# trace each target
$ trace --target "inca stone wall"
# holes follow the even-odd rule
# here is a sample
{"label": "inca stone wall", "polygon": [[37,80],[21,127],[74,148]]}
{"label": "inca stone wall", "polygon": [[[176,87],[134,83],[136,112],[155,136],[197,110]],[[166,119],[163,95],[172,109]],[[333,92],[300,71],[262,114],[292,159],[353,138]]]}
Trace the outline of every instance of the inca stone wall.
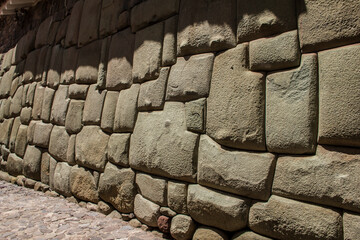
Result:
{"label": "inca stone wall", "polygon": [[123,218],[139,225],[144,224],[169,234],[175,239],[349,239],[360,239],[360,1],[356,0],[265,0],[148,0],[144,1],[104,0],[79,0],[64,13],[50,15],[38,26],[28,31],[13,48],[1,55],[0,110],[1,177],[21,184],[21,180],[37,189],[51,189],[84,205],[88,204],[107,214],[114,210],[120,212]]}

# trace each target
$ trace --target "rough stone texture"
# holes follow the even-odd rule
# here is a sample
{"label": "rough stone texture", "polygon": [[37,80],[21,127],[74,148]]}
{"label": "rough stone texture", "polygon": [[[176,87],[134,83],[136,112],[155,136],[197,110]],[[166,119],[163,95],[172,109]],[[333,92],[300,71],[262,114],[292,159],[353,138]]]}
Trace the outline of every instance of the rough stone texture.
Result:
{"label": "rough stone texture", "polygon": [[[85,83],[87,84],[96,83],[98,78],[98,68],[100,60],[101,48],[101,40],[100,40],[93,42],[81,48],[80,48],[78,57],[77,68],[75,75],[75,82],[78,83]],[[97,0],[86,0],[89,1],[99,1]]]}
{"label": "rough stone texture", "polygon": [[36,124],[37,123],[41,121],[30,121],[30,122],[27,128],[26,133],[25,135],[24,133],[25,139],[29,144],[33,144],[33,140],[34,132]]}
{"label": "rough stone texture", "polygon": [[76,164],[75,157],[75,149],[76,139],[76,135],[74,134],[75,135],[71,135],[69,139],[67,153],[67,160],[66,160],[69,164],[70,165],[74,165]]}
{"label": "rough stone texture", "polygon": [[300,62],[300,52],[299,45],[297,29],[292,31],[283,33],[279,35],[272,37],[259,39],[249,42],[249,60],[250,70],[255,71],[270,71],[287,68],[299,66]]}
{"label": "rough stone texture", "polygon": [[[22,80],[23,83],[27,83],[31,82],[35,80],[36,69],[37,65],[38,55],[40,50],[36,50],[29,53],[29,54],[26,59],[24,69]],[[16,75],[15,73],[14,75]]]}
{"label": "rough stone texture", "polygon": [[[13,120],[11,128],[11,131],[8,132],[8,130],[2,129],[0,129],[9,134],[4,134],[9,137],[8,149],[12,152],[14,152],[16,139],[17,133],[19,128],[21,124],[20,117],[18,117]],[[6,148],[4,147],[6,146],[2,145],[4,149]],[[3,157],[1,152],[0,155],[2,157]]]}
{"label": "rough stone texture", "polygon": [[319,53],[319,115],[319,143],[333,145],[343,145],[347,146],[360,147],[360,99],[359,82],[360,74],[359,70],[360,52],[360,44],[356,44],[348,46],[325,51]]}
{"label": "rough stone texture", "polygon": [[217,189],[257,199],[266,200],[270,197],[272,182],[275,169],[276,159],[274,155],[269,153],[257,153],[234,151],[228,151],[223,148],[206,135],[202,135],[200,139],[198,158],[198,183],[207,186]]}
{"label": "rough stone texture", "polygon": [[199,185],[194,185],[192,184],[188,186],[188,193],[187,200],[188,212],[193,219],[202,224],[219,228],[228,231],[236,231],[245,227],[247,223],[247,217],[250,205],[250,201],[246,199],[237,197],[237,196],[208,189]]}
{"label": "rough stone texture", "polygon": [[69,98],[74,99],[85,100],[87,95],[87,90],[88,92],[89,87],[88,85],[72,84],[69,87]]}
{"label": "rough stone texture", "polygon": [[105,36],[114,33],[120,27],[118,24],[120,12],[121,13],[124,11],[125,7],[125,1],[121,0],[109,0],[107,1],[102,1],[101,16],[100,22],[99,25],[99,32],[100,36]]}
{"label": "rough stone texture", "polygon": [[57,163],[57,162],[54,158],[49,155],[49,185],[50,189],[54,189],[54,183],[55,185],[54,179],[54,175]]}
{"label": "rough stone texture", "polygon": [[169,217],[165,216],[160,216],[157,221],[157,224],[160,231],[165,233],[169,233],[170,231],[171,219]]}
{"label": "rough stone texture", "polygon": [[22,104],[21,105],[22,100],[23,86],[19,86],[21,87],[18,87],[15,93],[11,99],[9,111],[9,115],[13,117],[18,116],[20,115]]}
{"label": "rough stone texture", "polygon": [[1,79],[0,84],[0,98],[3,98],[8,97],[11,89],[11,85],[15,68],[16,67],[12,66],[9,71],[6,72]]}
{"label": "rough stone texture", "polygon": [[316,54],[302,54],[301,66],[295,69],[286,71],[271,73],[267,75],[266,84],[266,139],[267,147],[270,152],[288,153],[293,154],[315,153],[317,137],[317,119],[318,113],[317,78],[318,74],[317,69],[317,59]]}
{"label": "rough stone texture", "polygon": [[23,164],[23,174],[27,177],[36,180],[41,180],[41,161],[42,153],[40,149],[34,146],[29,145],[26,150],[24,157]]}
{"label": "rough stone texture", "polygon": [[108,62],[107,67],[106,84],[106,88],[112,90],[119,90],[130,87],[132,83],[132,74],[133,56],[135,40],[135,35],[131,33],[129,28],[112,36],[110,45],[109,50]]}
{"label": "rough stone texture", "polygon": [[45,88],[43,96],[43,100],[41,110],[41,120],[44,122],[50,122],[51,111],[52,107],[52,103],[54,98],[55,92],[55,90],[50,88]]}
{"label": "rough stone texture", "polygon": [[104,91],[100,91],[96,89],[96,85],[94,84],[95,85],[90,85],[87,95],[84,107],[83,114],[83,118],[82,120],[84,124],[100,124],[102,110],[106,92]]}
{"label": "rough stone texture", "polygon": [[208,96],[213,65],[214,55],[213,53],[204,53],[206,54],[194,55],[186,58],[182,57],[178,58],[176,63],[171,69],[169,76],[168,84],[167,89],[166,100],[179,101],[188,101]]}
{"label": "rough stone texture", "polygon": [[52,130],[51,132],[49,146],[49,152],[53,157],[59,161],[66,161],[67,157],[67,152],[69,139],[70,137],[68,133],[66,131],[65,127],[55,125]]}
{"label": "rough stone texture", "polygon": [[342,239],[342,221],[341,216],[338,212],[331,209],[287,199],[273,195],[268,202],[257,202],[250,208],[249,217],[249,225],[250,229],[261,234],[278,239],[297,239],[301,240],[320,239]]}
{"label": "rough stone texture", "polygon": [[167,198],[168,206],[172,209],[178,213],[188,214],[187,213],[187,184],[182,183],[180,182],[168,181],[167,196]]}
{"label": "rough stone texture", "polygon": [[161,207],[160,209],[160,213],[163,215],[170,217],[174,217],[177,213],[169,208],[167,207]]}
{"label": "rough stone texture", "polygon": [[133,212],[134,208],[134,200],[136,193],[136,189],[134,183],[135,178],[135,174],[133,170],[129,168],[119,168],[111,163],[107,163],[104,173],[100,174],[99,187],[99,196],[105,201],[110,203],[119,211],[125,213],[129,213]]}
{"label": "rough stone texture", "polygon": [[71,84],[75,82],[75,72],[77,64],[78,55],[78,51],[75,46],[70,48],[68,48],[63,51],[62,66],[60,81],[61,84]]}
{"label": "rough stone texture", "polygon": [[132,132],[134,128],[137,116],[137,103],[140,86],[139,84],[134,84],[128,89],[120,91],[116,107],[114,123],[114,131],[117,132]]}
{"label": "rough stone texture", "polygon": [[185,103],[186,121],[187,130],[197,132],[203,133],[205,131],[206,113],[206,98],[202,98],[200,99]]}
{"label": "rough stone texture", "polygon": [[110,45],[111,37],[108,37],[101,40],[101,48],[100,59],[98,69],[97,87],[100,91],[101,90],[105,89],[106,85],[107,66],[108,54],[108,50]]}
{"label": "rough stone texture", "polygon": [[170,68],[168,67],[163,67],[165,68],[161,68],[159,76],[156,80],[150,81],[144,82],[146,83],[141,84],[140,89],[138,100],[138,110],[141,111],[162,110],[164,106],[165,95],[165,91]]}
{"label": "rough stone texture", "polygon": [[35,125],[34,131],[33,142],[35,145],[43,148],[47,148],[49,146],[50,136],[53,126],[52,124],[43,123],[41,122],[37,122]]}
{"label": "rough stone texture", "polygon": [[[15,152],[18,156],[23,157],[25,153],[26,148],[28,141],[28,135],[27,130],[28,132],[28,126],[24,125],[20,125],[20,126],[17,133],[15,144]],[[5,124],[5,121],[4,122]],[[5,144],[6,146],[6,143]]]}
{"label": "rough stone texture", "polygon": [[148,27],[136,33],[135,42],[135,48],[133,62],[133,68],[132,73],[134,82],[143,82],[147,80],[155,79],[159,76],[161,61],[162,50],[163,32],[163,22],[153,25]]}
{"label": "rough stone texture", "polygon": [[134,204],[134,213],[139,220],[149,226],[153,227],[157,227],[157,220],[160,214],[159,209],[160,211],[160,206],[146,199],[139,194],[138,193],[135,197]]}
{"label": "rough stone texture", "polygon": [[107,149],[107,159],[111,162],[117,165],[119,165],[124,167],[128,167],[129,165],[129,161],[128,154],[129,152],[130,134],[111,134],[109,138]]}
{"label": "rough stone texture", "polygon": [[50,156],[47,152],[43,152],[45,153],[42,153],[41,164],[40,170],[41,172],[40,177],[41,175],[41,182],[45,184],[49,185],[50,171]]}
{"label": "rough stone texture", "polygon": [[71,168],[67,163],[63,162],[58,162],[54,171],[53,182],[53,184],[54,190],[63,195],[67,197],[70,197],[71,195],[70,184],[70,180]]}
{"label": "rough stone texture", "polygon": [[53,17],[48,17],[41,23],[37,31],[35,43],[35,47],[38,48],[47,44],[48,42],[48,34],[53,21]]}
{"label": "rough stone texture", "polygon": [[355,214],[348,212],[344,212],[343,217],[343,224],[344,240],[355,240],[359,239],[360,233],[360,216],[359,214]]}
{"label": "rough stone texture", "polygon": [[60,45],[54,45],[56,46],[52,47],[50,60],[49,67],[46,80],[47,80],[47,85],[52,88],[56,89],[59,85],[60,83],[60,79],[62,63],[63,50]]}
{"label": "rough stone texture", "polygon": [[101,127],[104,131],[111,132],[112,132],[114,124],[114,118],[116,109],[116,105],[118,100],[119,92],[113,91],[107,91],[102,112],[101,121]]}
{"label": "rough stone texture", "polygon": [[47,51],[46,54],[45,59],[43,59],[44,61],[44,66],[42,74],[41,83],[44,87],[45,86],[47,85],[48,71],[50,67],[50,63],[52,55],[52,47],[49,46]]}
{"label": "rough stone texture", "polygon": [[[43,103],[44,97],[45,88],[39,84],[37,84],[34,96],[34,99],[32,111],[32,119],[37,120],[39,120],[41,116],[42,107]],[[21,107],[21,103],[19,107],[20,109]]]}
{"label": "rough stone texture", "polygon": [[197,228],[194,234],[192,239],[195,240],[204,240],[208,239],[217,240],[227,240],[228,238],[226,234],[222,231],[217,229],[205,226],[200,226],[202,227]]}
{"label": "rough stone texture", "polygon": [[355,148],[345,148],[325,146],[318,146],[317,155],[305,157],[300,157],[287,156],[279,157],[274,178],[273,189],[273,193],[301,200],[313,202],[342,208],[358,212],[360,212],[360,191],[357,184],[360,175],[358,166],[360,159],[360,150]]}
{"label": "rough stone texture", "polygon": [[100,19],[101,9],[101,0],[84,0],[81,17],[80,26],[79,25],[78,45],[79,47],[83,46],[87,43],[96,40],[98,37],[98,32]]}
{"label": "rough stone texture", "polygon": [[185,215],[179,214],[172,218],[171,223],[170,232],[172,237],[177,240],[180,239],[182,240],[191,239],[195,231],[196,227],[195,222],[193,221],[191,217]]}
{"label": "rough stone texture", "polygon": [[7,161],[7,169],[8,173],[14,176],[21,175],[23,171],[23,159],[19,158],[21,157],[16,156],[16,154],[12,153],[10,154],[9,155]]}
{"label": "rough stone texture", "polygon": [[235,148],[251,150],[265,150],[265,136],[264,132],[265,110],[265,83],[263,74],[247,71],[247,54],[248,44],[241,44],[236,47],[220,54],[215,58],[212,78],[211,83],[211,89],[207,103],[207,119],[206,126],[207,134],[222,145]]}
{"label": "rough stone texture", "polygon": [[76,140],[75,152],[76,154],[76,162],[80,165],[96,170],[103,171],[105,166],[106,157],[104,153],[105,153],[108,142],[109,136],[101,131],[100,127],[96,126],[84,126],[80,133],[77,135]]}
{"label": "rough stone texture", "polygon": [[64,126],[65,124],[66,115],[68,107],[70,100],[68,97],[68,90],[69,86],[64,85],[60,85],[58,89],[55,93],[53,103],[51,109],[51,114],[50,119],[52,123]]}
{"label": "rough stone texture", "polygon": [[234,240],[271,240],[271,239],[260,235],[251,231],[242,231],[235,234],[234,235],[231,239]]}
{"label": "rough stone texture", "polygon": [[114,209],[111,205],[102,201],[99,201],[98,204],[98,208],[99,212],[100,212],[106,215],[109,215]]}
{"label": "rough stone texture", "polygon": [[162,66],[168,66],[172,65],[176,63],[177,49],[176,39],[178,18],[179,17],[175,16],[170,18],[165,21],[164,30],[163,50],[162,55]]}
{"label": "rough stone texture", "polygon": [[75,166],[71,168],[70,179],[70,188],[73,195],[82,200],[93,202],[97,203],[99,200],[96,183],[94,178],[90,171],[87,170],[83,168],[80,168],[76,166]]}
{"label": "rough stone texture", "polygon": [[70,134],[79,133],[82,128],[82,119],[83,115],[84,101],[82,100],[71,100],[69,106],[66,117],[65,124],[66,131]]}
{"label": "rough stone texture", "polygon": [[299,11],[298,23],[300,43],[303,51],[308,52],[326,49],[335,47],[351,43],[358,42],[360,35],[360,19],[357,17],[360,13],[360,2],[356,0],[341,1],[341,0],[330,1],[323,0],[317,1],[305,0],[300,2]]}
{"label": "rough stone texture", "polygon": [[65,44],[64,40],[63,40],[66,36],[68,25],[70,17],[71,16],[68,16],[60,22],[56,33],[54,37],[54,41],[57,43],[61,43],[62,46],[66,45]]}
{"label": "rough stone texture", "polygon": [[136,174],[136,183],[138,187],[139,191],[138,192],[144,197],[157,204],[161,206],[167,206],[167,184],[166,180],[153,176],[141,173],[137,173],[139,174]]}
{"label": "rough stone texture", "polygon": [[179,102],[167,102],[164,107],[164,111],[147,113],[143,112],[139,113],[136,125],[130,141],[130,149],[129,158],[131,167],[146,172],[166,177],[193,182],[195,177],[196,167],[194,166],[195,150],[198,137],[196,134],[186,131],[185,114],[184,104]]}
{"label": "rough stone texture", "polygon": [[82,0],[80,0],[76,2],[73,7],[71,13],[69,20],[68,26],[66,34],[65,42],[65,46],[68,47],[74,45],[76,45],[78,41],[79,27],[80,27],[81,15],[84,1]]}
{"label": "rough stone texture", "polygon": [[[51,51],[51,49],[49,46],[45,46],[41,48],[39,54],[37,61],[36,73],[35,77],[35,81],[41,81],[44,73],[45,77],[46,75],[47,69],[46,71],[45,66],[49,64],[49,62],[46,62],[46,57],[48,53],[48,51]],[[44,72],[45,70],[45,74]]]}
{"label": "rough stone texture", "polygon": [[12,59],[14,54],[14,48],[13,48],[9,50],[4,54],[4,56],[2,62],[1,69],[4,71],[8,71],[10,68],[12,63]]}
{"label": "rough stone texture", "polygon": [[236,43],[236,32],[235,28],[236,20],[236,0],[228,0],[224,1],[218,0],[210,2],[206,0],[193,1],[191,0],[182,0],[180,6],[177,41],[177,48],[178,55],[182,56],[192,54],[214,51],[218,51],[229,48],[235,47]]}

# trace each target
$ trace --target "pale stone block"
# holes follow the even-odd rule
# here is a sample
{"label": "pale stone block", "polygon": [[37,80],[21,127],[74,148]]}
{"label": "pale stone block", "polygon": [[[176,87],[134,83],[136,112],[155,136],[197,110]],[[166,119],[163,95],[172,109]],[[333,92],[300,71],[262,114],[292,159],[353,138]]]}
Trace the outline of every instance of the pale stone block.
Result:
{"label": "pale stone block", "polygon": [[119,94],[119,92],[113,91],[107,91],[102,112],[101,121],[101,127],[104,131],[108,132],[112,132],[113,130],[115,116],[116,106],[118,100]]}
{"label": "pale stone block", "polygon": [[187,184],[178,182],[170,181],[168,181],[167,197],[168,205],[169,207],[178,213],[188,214],[187,213]]}
{"label": "pale stone block", "polygon": [[200,99],[188,102],[185,103],[186,116],[186,120],[187,130],[197,132],[203,133],[205,131],[206,113],[206,98],[202,98]]}
{"label": "pale stone block", "polygon": [[343,217],[343,224],[344,240],[358,240],[360,236],[360,214],[356,214],[349,212],[344,212]]}
{"label": "pale stone block", "polygon": [[137,218],[138,219],[145,224],[152,227],[158,227],[157,220],[160,215],[160,206],[146,199],[139,194],[138,193],[135,197],[134,204],[134,213]]}
{"label": "pale stone block", "polygon": [[35,47],[38,48],[43,47],[41,46],[47,45],[48,41],[48,37],[51,26],[53,21],[53,17],[51,16],[47,18],[39,25],[39,27],[37,31],[35,43]]}
{"label": "pale stone block", "polygon": [[88,43],[97,39],[98,39],[98,32],[100,19],[101,9],[101,0],[84,0],[84,2],[81,13],[81,19],[79,29],[78,42],[78,46],[81,47]]}
{"label": "pale stone block", "polygon": [[25,176],[34,180],[41,180],[41,159],[42,153],[40,149],[34,146],[29,145],[26,150],[24,157],[23,168],[23,173]]}
{"label": "pale stone block", "polygon": [[[75,82],[80,84],[82,83],[89,84],[96,83],[98,78],[98,69],[100,60],[101,50],[101,40],[99,40],[91,43],[81,48],[80,49],[78,55],[77,67],[75,75]],[[90,1],[94,1],[92,0],[87,0]]]}
{"label": "pale stone block", "polygon": [[71,166],[64,162],[58,162],[54,171],[53,182],[53,186],[54,190],[63,195],[67,197],[71,197],[70,182]]}
{"label": "pale stone block", "polygon": [[57,126],[55,125],[52,130],[51,132],[49,144],[49,152],[56,160],[61,161],[66,161],[67,159],[67,152],[69,140],[70,136],[69,135],[66,131],[65,127],[61,126]]}
{"label": "pale stone block", "polygon": [[75,82],[75,71],[77,66],[78,54],[78,50],[76,47],[72,47],[64,50],[63,53],[61,72],[60,81],[61,84],[71,84]]}
{"label": "pale stone block", "polygon": [[96,84],[92,84],[94,85],[90,85],[87,95],[84,107],[83,114],[83,118],[82,120],[84,124],[100,124],[101,117],[103,106],[103,105],[105,98],[106,91],[100,91],[96,89]]}
{"label": "pale stone block", "polygon": [[40,173],[41,178],[41,182],[45,184],[49,185],[50,169],[50,156],[47,152],[43,152],[42,154],[41,163],[41,175]]}
{"label": "pale stone block", "polygon": [[42,108],[44,97],[45,88],[38,83],[35,90],[33,105],[32,112],[32,119],[36,120],[40,120],[41,112],[42,112]]}
{"label": "pale stone block", "polygon": [[7,170],[10,175],[15,176],[21,175],[23,171],[23,159],[22,159],[15,154],[14,153],[10,153],[7,160]]}
{"label": "pale stone block", "polygon": [[71,100],[69,106],[66,117],[65,124],[66,131],[70,134],[75,134],[79,132],[82,128],[82,119],[83,115],[84,101],[82,100]]}
{"label": "pale stone block", "polygon": [[175,239],[191,239],[195,231],[196,227],[195,223],[192,219],[191,217],[185,215],[179,214],[172,218],[171,220],[170,235]]}
{"label": "pale stone block", "polygon": [[33,142],[35,145],[43,148],[47,148],[49,145],[50,137],[53,126],[52,124],[37,122],[35,125],[34,131]]}
{"label": "pale stone block", "polygon": [[110,136],[107,148],[107,157],[109,161],[117,165],[123,166],[124,167],[128,167],[129,165],[128,153],[129,153],[130,134],[115,134],[115,133],[111,135]]}
{"label": "pale stone block", "polygon": [[89,86],[84,84],[85,85],[79,84],[71,84],[69,87],[69,98],[73,99],[84,100],[86,99],[88,88],[89,90]]}
{"label": "pale stone block", "polygon": [[141,173],[137,173],[136,175],[136,179],[135,181],[138,187],[139,191],[140,194],[147,199],[161,206],[167,206],[167,185],[166,180],[153,176]]}
{"label": "pale stone block", "polygon": [[[24,125],[20,125],[20,126],[17,133],[15,144],[15,152],[19,157],[23,157],[25,153],[26,148],[28,141],[28,136],[27,129],[28,131],[28,126]],[[4,120],[3,125],[5,122]],[[7,145],[6,142],[5,145]]]}
{"label": "pale stone block", "polygon": [[50,122],[51,110],[54,97],[55,93],[55,90],[47,87],[44,91],[43,100],[41,110],[41,120],[44,122]]}
{"label": "pale stone block", "polygon": [[71,168],[70,179],[70,188],[73,195],[78,198],[82,200],[96,203],[100,200],[99,199],[97,188],[94,177],[93,176],[90,171],[83,168],[80,168],[76,166],[75,166]]}
{"label": "pale stone block", "polygon": [[172,65],[176,63],[177,49],[176,39],[178,18],[179,17],[175,16],[170,18],[165,21],[164,30],[163,50],[162,53],[162,66],[168,66]]}
{"label": "pale stone block", "polygon": [[52,123],[64,126],[65,124],[66,115],[68,107],[70,100],[68,97],[68,92],[69,86],[65,85],[60,85],[56,92],[55,93],[53,102],[51,110],[51,114],[50,119],[51,123]]}
{"label": "pale stone block", "polygon": [[61,68],[62,64],[63,50],[60,45],[54,45],[56,46],[52,47],[50,60],[49,67],[46,80],[47,81],[47,85],[52,88],[57,89],[60,83]]}

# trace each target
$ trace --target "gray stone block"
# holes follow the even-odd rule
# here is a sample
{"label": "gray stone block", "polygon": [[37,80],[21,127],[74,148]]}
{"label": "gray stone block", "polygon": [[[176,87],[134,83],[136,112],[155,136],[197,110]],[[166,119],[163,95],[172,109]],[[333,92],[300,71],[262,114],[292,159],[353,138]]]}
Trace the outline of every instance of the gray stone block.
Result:
{"label": "gray stone block", "polygon": [[35,79],[37,64],[39,57],[40,50],[38,49],[39,50],[35,50],[29,53],[25,61],[24,70],[24,72],[22,78],[22,82],[25,83],[33,82]]}
{"label": "gray stone block", "polygon": [[172,209],[178,213],[187,214],[188,214],[187,207],[187,184],[179,182],[169,181],[168,180],[167,198],[168,206]]}
{"label": "gray stone block", "polygon": [[41,109],[41,115],[40,117],[43,122],[50,122],[50,118],[51,114],[52,105],[55,93],[55,90],[50,88],[45,88],[43,97],[43,101]]}
{"label": "gray stone block", "polygon": [[[32,110],[32,119],[36,120],[40,120],[42,108],[44,97],[45,88],[38,83],[35,90],[34,97],[33,105]],[[21,106],[21,103],[20,104]]]}
{"label": "gray stone block", "polygon": [[78,37],[82,12],[83,5],[84,1],[82,0],[78,0],[74,5],[71,11],[71,15],[70,16],[67,30],[66,35],[65,42],[65,46],[68,47],[74,45],[76,45],[78,41]]}
{"label": "gray stone block", "polygon": [[[38,82],[42,80],[43,74],[46,76],[47,69],[44,68],[47,66],[48,66],[49,62],[46,62],[46,57],[48,53],[48,51],[51,51],[51,47],[47,46],[45,46],[41,48],[38,56],[36,70],[35,81],[37,81]],[[45,70],[45,74],[44,72]]]}
{"label": "gray stone block", "polygon": [[134,204],[134,213],[137,218],[138,219],[143,223],[147,225],[153,227],[158,227],[157,220],[160,215],[160,206],[146,199],[139,194],[138,193],[135,197]]}
{"label": "gray stone block", "polygon": [[186,119],[187,130],[197,132],[203,133],[205,131],[206,113],[206,98],[202,98],[200,99],[188,102],[185,103]]}
{"label": "gray stone block", "polygon": [[175,239],[191,239],[195,231],[196,227],[195,223],[192,219],[191,217],[181,214],[177,215],[171,219],[171,223],[170,232],[171,236]]}
{"label": "gray stone block", "polygon": [[31,119],[32,112],[32,108],[30,107],[25,107],[23,108],[22,109],[20,115],[20,119],[22,124],[27,125],[30,123]]}
{"label": "gray stone block", "polygon": [[107,91],[102,112],[101,119],[101,127],[104,131],[109,132],[111,133],[113,130],[115,115],[116,107],[117,101],[118,103],[119,92],[113,91]]}
{"label": "gray stone block", "polygon": [[70,136],[69,135],[66,131],[65,127],[61,126],[57,126],[55,125],[52,130],[51,132],[49,144],[49,152],[56,160],[65,162],[67,159],[67,152],[69,140]]}
{"label": "gray stone block", "polygon": [[78,46],[81,47],[88,43],[97,39],[98,39],[98,32],[100,19],[101,9],[101,5],[102,1],[100,0],[84,0],[84,2],[81,14],[81,19],[79,29],[78,42]]}
{"label": "gray stone block", "polygon": [[140,194],[147,199],[161,206],[167,206],[167,184],[166,180],[153,176],[146,174],[141,173],[137,173],[136,175],[136,179],[135,181],[138,187],[139,191]]}
{"label": "gray stone block", "polygon": [[88,88],[89,90],[89,86],[84,84],[85,85],[79,84],[71,84],[69,87],[69,98],[73,99],[84,100],[86,99]]}
{"label": "gray stone block", "polygon": [[[8,147],[9,145],[9,150],[12,152],[14,152],[15,147],[15,143],[18,130],[21,124],[20,117],[18,117],[14,119],[12,123],[11,130],[8,134],[9,138],[9,142]],[[3,129],[1,130],[5,130],[7,133],[7,130]],[[2,155],[1,153],[0,156]]]}
{"label": "gray stone block", "polygon": [[[28,132],[28,126],[24,125],[20,125],[20,126],[17,133],[15,144],[15,152],[18,156],[23,157],[25,153],[26,148],[28,141],[28,135],[27,130]],[[9,119],[8,121],[4,121],[3,124],[7,122],[9,122]],[[7,145],[6,143],[3,144]]]}
{"label": "gray stone block", "polygon": [[96,203],[100,200],[99,199],[96,183],[94,178],[91,172],[88,170],[75,166],[71,168],[70,179],[70,188],[73,195],[78,198],[82,200]]}
{"label": "gray stone block", "polygon": [[0,98],[5,98],[9,96],[11,88],[13,77],[15,69],[15,66],[12,66],[9,71],[6,72],[1,79],[0,84]]}
{"label": "gray stone block", "polygon": [[22,159],[15,154],[14,153],[10,153],[7,160],[7,171],[10,175],[15,176],[21,175],[23,171],[23,159]]}
{"label": "gray stone block", "polygon": [[162,66],[168,66],[172,65],[176,63],[177,49],[176,39],[178,18],[177,15],[166,20],[164,24],[164,38],[163,42],[162,61]]}
{"label": "gray stone block", "polygon": [[71,166],[64,162],[58,162],[54,171],[53,180],[53,189],[59,193],[67,197],[71,196],[70,182]]}
{"label": "gray stone block", "polygon": [[197,228],[194,234],[192,239],[195,240],[204,240],[209,239],[224,240],[228,240],[226,233],[218,229],[206,226],[199,226],[201,227]]}
{"label": "gray stone block", "polygon": [[76,164],[75,157],[75,149],[76,139],[76,135],[74,134],[70,136],[68,144],[67,154],[67,158],[66,162],[67,161],[69,165],[74,165]]}
{"label": "gray stone block", "polygon": [[22,105],[22,100],[23,86],[20,86],[16,91],[12,98],[11,99],[10,107],[9,112],[10,116],[14,117],[19,116],[21,111]]}
{"label": "gray stone block", "polygon": [[[93,42],[81,48],[80,47],[78,58],[77,67],[75,75],[75,82],[80,84],[83,83],[88,84],[97,83],[98,75],[98,69],[100,60],[101,50],[101,40],[100,40]],[[91,1],[93,0],[89,0],[87,1]]]}
{"label": "gray stone block", "polygon": [[130,134],[119,134],[113,133],[115,134],[111,134],[108,142],[107,151],[107,159],[114,164],[119,165],[124,167],[128,167],[129,165],[129,160],[128,156],[129,152]]}
{"label": "gray stone block", "polygon": [[49,32],[52,24],[53,22],[53,17],[51,16],[47,18],[39,25],[39,27],[37,31],[35,43],[35,48],[39,48],[45,45],[47,45],[48,41]]}
{"label": "gray stone block", "polygon": [[119,17],[120,14],[124,11],[125,7],[125,1],[121,0],[108,0],[106,1],[102,1],[101,13],[101,17],[99,25],[99,32],[100,36],[106,36],[114,33],[119,27],[118,23]]}
{"label": "gray stone block", "polygon": [[62,66],[61,70],[60,83],[63,84],[71,84],[75,82],[75,73],[77,65],[78,55],[78,49],[75,47],[72,47],[68,48],[63,51]]}
{"label": "gray stone block", "polygon": [[42,154],[41,161],[41,165],[40,169],[41,173],[40,172],[41,182],[47,185],[49,185],[50,169],[50,156],[47,152],[43,152]]}
{"label": "gray stone block", "polygon": [[94,124],[99,125],[100,123],[103,106],[103,105],[105,98],[106,91],[100,91],[96,89],[96,84],[92,84],[94,85],[90,85],[87,95],[84,107],[83,114],[83,118],[82,120],[85,125],[90,124]]}
{"label": "gray stone block", "polygon": [[359,238],[360,234],[360,214],[356,214],[349,212],[344,212],[343,215],[343,224],[344,240],[355,240]]}
{"label": "gray stone block", "polygon": [[79,132],[82,128],[82,119],[83,115],[84,101],[82,100],[74,100],[74,99],[70,101],[70,102],[66,117],[65,124],[66,131],[70,134],[75,134]]}
{"label": "gray stone block", "polygon": [[35,125],[34,131],[33,142],[36,146],[44,148],[47,148],[49,145],[50,137],[53,126],[52,124],[45,123],[41,122],[37,122]]}
{"label": "gray stone block", "polygon": [[58,89],[55,93],[53,103],[51,109],[51,114],[50,119],[51,123],[52,123],[64,126],[65,124],[66,115],[68,107],[70,100],[68,97],[68,92],[69,86],[65,85],[60,85]]}
{"label": "gray stone block", "polygon": [[52,47],[51,54],[51,56],[46,80],[48,86],[54,89],[57,89],[60,83],[61,70],[62,64],[63,50],[59,44]]}
{"label": "gray stone block", "polygon": [[271,240],[271,238],[268,238],[260,235],[251,231],[242,231],[232,235],[234,236],[230,239],[233,240]]}
{"label": "gray stone block", "polygon": [[42,153],[40,149],[34,146],[29,145],[26,150],[24,157],[23,166],[23,173],[25,176],[34,180],[41,180],[41,159]]}

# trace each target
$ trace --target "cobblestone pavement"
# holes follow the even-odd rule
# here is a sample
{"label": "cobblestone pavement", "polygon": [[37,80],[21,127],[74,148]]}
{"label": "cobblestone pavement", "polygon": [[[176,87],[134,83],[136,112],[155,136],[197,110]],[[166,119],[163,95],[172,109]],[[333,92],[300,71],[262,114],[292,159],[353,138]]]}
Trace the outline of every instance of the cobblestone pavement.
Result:
{"label": "cobblestone pavement", "polygon": [[83,240],[87,239],[91,240],[106,239],[132,240],[161,239],[151,233],[132,227],[126,222],[122,220],[110,218],[100,213],[90,211],[66,200],[58,197],[51,197],[39,192],[12,184],[4,181],[0,181],[0,239],[32,239],[36,240],[45,239],[76,239]]}

